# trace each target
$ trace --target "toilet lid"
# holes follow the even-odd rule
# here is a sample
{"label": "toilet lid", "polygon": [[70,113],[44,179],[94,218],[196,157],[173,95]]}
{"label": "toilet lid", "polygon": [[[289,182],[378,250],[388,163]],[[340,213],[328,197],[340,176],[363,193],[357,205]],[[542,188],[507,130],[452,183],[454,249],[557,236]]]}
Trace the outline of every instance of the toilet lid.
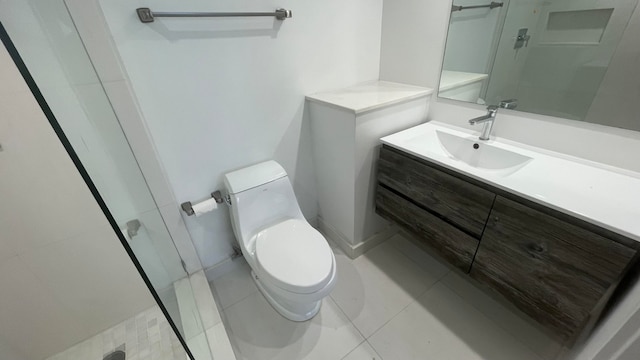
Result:
{"label": "toilet lid", "polygon": [[256,239],[256,258],[259,265],[272,282],[276,285],[286,290],[297,293],[311,293],[321,289],[330,279],[334,265],[332,251],[325,238],[305,221],[294,219],[289,219],[259,232]]}

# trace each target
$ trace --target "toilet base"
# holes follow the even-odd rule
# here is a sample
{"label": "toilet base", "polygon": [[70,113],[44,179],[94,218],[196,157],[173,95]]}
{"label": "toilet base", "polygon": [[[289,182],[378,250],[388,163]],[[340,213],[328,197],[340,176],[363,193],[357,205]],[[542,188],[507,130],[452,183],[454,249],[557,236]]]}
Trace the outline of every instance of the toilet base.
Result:
{"label": "toilet base", "polygon": [[319,311],[322,304],[322,300],[309,303],[295,303],[282,299],[276,300],[274,295],[269,292],[256,275],[252,269],[251,275],[254,282],[269,304],[280,314],[291,321],[300,322],[306,321],[314,317]]}

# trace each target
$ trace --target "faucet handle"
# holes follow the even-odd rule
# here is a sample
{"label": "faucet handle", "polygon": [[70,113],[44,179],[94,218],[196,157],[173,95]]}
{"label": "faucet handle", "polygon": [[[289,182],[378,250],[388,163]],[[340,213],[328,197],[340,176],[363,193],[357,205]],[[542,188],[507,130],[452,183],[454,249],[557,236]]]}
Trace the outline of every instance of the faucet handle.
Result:
{"label": "faucet handle", "polygon": [[506,99],[508,100],[504,100],[500,101],[499,106],[500,108],[509,109],[514,109],[516,108],[518,104],[518,100],[516,99]]}

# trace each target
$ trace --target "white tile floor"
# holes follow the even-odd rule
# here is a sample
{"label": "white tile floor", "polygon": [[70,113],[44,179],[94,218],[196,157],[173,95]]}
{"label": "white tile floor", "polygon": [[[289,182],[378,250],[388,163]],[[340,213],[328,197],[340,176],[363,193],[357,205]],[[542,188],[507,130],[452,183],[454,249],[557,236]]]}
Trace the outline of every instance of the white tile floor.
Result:
{"label": "white tile floor", "polygon": [[275,312],[258,291],[250,278],[248,264],[242,263],[234,270],[214,280],[211,285],[223,312],[223,318],[239,359],[276,359],[291,360],[304,359],[343,360],[472,359],[538,360],[554,358],[560,347],[551,339],[512,311],[481,292],[471,283],[401,237],[396,236],[353,261],[335,249],[338,268],[338,282],[332,294],[324,300],[320,313],[309,322],[299,323],[288,321]]}
{"label": "white tile floor", "polygon": [[158,306],[154,306],[132,318],[117,325],[68,349],[63,352],[49,358],[46,360],[102,360],[105,355],[119,348],[123,343],[127,360],[185,360],[187,356],[182,346]]}

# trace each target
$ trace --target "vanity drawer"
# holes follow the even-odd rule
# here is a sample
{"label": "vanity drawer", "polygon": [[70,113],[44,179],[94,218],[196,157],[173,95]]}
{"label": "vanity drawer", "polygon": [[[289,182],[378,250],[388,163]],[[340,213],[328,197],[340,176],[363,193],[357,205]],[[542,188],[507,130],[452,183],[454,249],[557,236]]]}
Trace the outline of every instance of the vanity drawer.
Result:
{"label": "vanity drawer", "polygon": [[454,266],[468,273],[475,253],[477,249],[479,241],[463,232],[432,214],[382,186],[378,184],[376,194],[376,212],[385,218],[399,225],[412,234],[420,241],[427,245]]}
{"label": "vanity drawer", "polygon": [[402,194],[416,203],[436,213],[477,238],[481,236],[495,196],[493,193],[475,185],[434,168],[400,153],[384,145],[381,150],[378,165],[378,181],[388,187]]}
{"label": "vanity drawer", "polygon": [[502,197],[498,195],[494,205],[471,270],[470,275],[500,293],[522,310],[565,340],[573,339],[589,320],[592,313],[602,301],[606,301],[611,291],[617,284],[635,254],[634,250],[602,236]]}

